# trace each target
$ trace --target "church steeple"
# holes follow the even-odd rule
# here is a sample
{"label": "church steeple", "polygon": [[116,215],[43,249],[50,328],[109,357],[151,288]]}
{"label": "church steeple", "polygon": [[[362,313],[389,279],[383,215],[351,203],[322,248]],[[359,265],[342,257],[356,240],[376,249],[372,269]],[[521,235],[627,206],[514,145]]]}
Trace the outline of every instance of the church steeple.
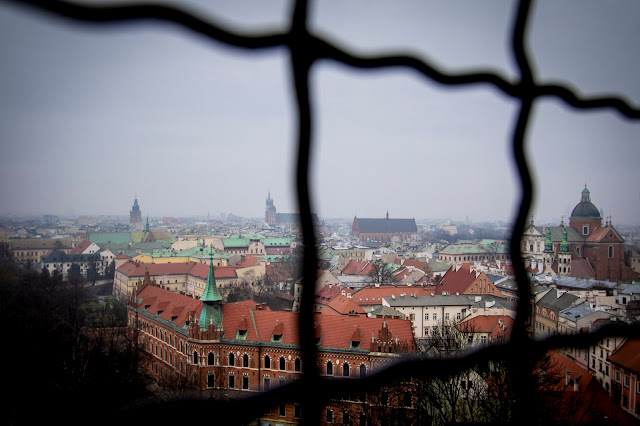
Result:
{"label": "church steeple", "polygon": [[546,233],[545,247],[544,251],[547,253],[552,253],[553,251],[553,244],[551,240],[551,229],[548,227],[547,226]]}
{"label": "church steeple", "polygon": [[566,226],[563,230],[563,239],[561,243],[560,244],[560,252],[563,253],[568,253],[569,251],[569,244],[567,238],[567,233]]}
{"label": "church steeple", "polygon": [[214,269],[212,260],[213,258],[213,253],[214,252],[210,251],[210,263],[208,276],[206,285],[200,300],[204,302],[218,302],[222,300],[222,298],[217,288],[215,280]]}
{"label": "church steeple", "polygon": [[146,222],[144,230],[144,232],[149,233],[150,231],[149,227],[149,223],[148,214],[146,217]]}
{"label": "church steeple", "polygon": [[222,328],[222,306],[219,304],[222,298],[217,288],[215,281],[213,262],[213,253],[211,250],[210,255],[210,266],[206,286],[200,299],[203,303],[201,314],[198,323],[202,329],[206,329],[211,325],[216,328]]}

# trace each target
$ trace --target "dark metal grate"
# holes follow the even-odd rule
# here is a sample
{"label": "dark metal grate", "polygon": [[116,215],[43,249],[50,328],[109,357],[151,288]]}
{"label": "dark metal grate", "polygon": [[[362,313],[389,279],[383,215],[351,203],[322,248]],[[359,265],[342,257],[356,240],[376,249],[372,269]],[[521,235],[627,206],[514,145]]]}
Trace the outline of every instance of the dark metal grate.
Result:
{"label": "dark metal grate", "polygon": [[[289,50],[297,103],[298,145],[296,172],[297,194],[302,223],[304,248],[303,276],[306,282],[314,282],[316,266],[315,238],[312,225],[309,179],[309,165],[313,119],[309,87],[309,71],[318,59],[328,59],[361,69],[374,69],[398,67],[413,69],[426,78],[447,86],[481,84],[491,85],[506,95],[519,101],[519,114],[512,131],[513,158],[519,173],[521,184],[521,198],[511,240],[520,241],[531,204],[533,185],[524,151],[524,143],[533,103],[540,97],[554,97],[579,110],[611,108],[627,119],[640,120],[640,109],[632,107],[621,97],[581,98],[566,86],[538,84],[529,63],[525,41],[527,24],[532,0],[521,0],[513,21],[512,51],[520,72],[520,80],[512,84],[495,73],[483,72],[448,75],[427,62],[411,56],[358,56],[311,34],[307,28],[307,0],[299,0],[295,3],[288,32],[253,35],[240,34],[180,9],[161,5],[138,4],[111,6],[91,6],[61,1],[33,0],[7,0],[41,9],[69,19],[97,24],[150,20],[171,22],[211,39],[239,49],[252,50],[284,47]],[[590,335],[570,336],[555,336],[540,342],[531,340],[526,333],[525,324],[530,312],[530,303],[519,303],[511,341],[503,345],[489,347],[460,359],[430,360],[427,366],[423,360],[409,360],[364,379],[353,379],[327,382],[319,377],[315,368],[306,369],[302,380],[254,398],[251,402],[180,401],[146,408],[131,414],[149,421],[172,418],[190,422],[193,415],[210,416],[223,414],[210,409],[234,411],[233,419],[243,423],[259,416],[264,408],[284,399],[296,399],[302,402],[305,423],[318,423],[325,396],[346,395],[371,386],[404,377],[429,377],[462,370],[492,359],[509,360],[516,388],[517,409],[515,422],[529,424],[536,418],[530,371],[536,358],[548,349],[563,346],[585,347],[607,335],[639,336],[636,326],[610,326]],[[315,366],[316,350],[313,338],[313,294],[309,291],[303,291],[300,319],[301,349],[305,364]],[[511,256],[519,285],[519,300],[530,300],[530,290],[518,244],[511,244]]]}

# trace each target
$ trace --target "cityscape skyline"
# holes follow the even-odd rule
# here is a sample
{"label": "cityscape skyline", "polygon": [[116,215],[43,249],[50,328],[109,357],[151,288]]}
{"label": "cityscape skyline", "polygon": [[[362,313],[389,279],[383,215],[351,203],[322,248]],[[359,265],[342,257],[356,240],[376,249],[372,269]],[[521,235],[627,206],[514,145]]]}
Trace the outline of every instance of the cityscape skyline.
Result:
{"label": "cityscape skyline", "polygon": [[[268,191],[280,212],[297,212],[294,182],[294,104],[285,49],[275,49],[249,56],[165,24],[122,25],[93,28],[49,17],[25,8],[3,5],[0,9],[0,53],[4,58],[0,89],[0,131],[4,154],[0,162],[0,215],[43,214],[126,215],[137,194],[144,215],[181,217],[232,214],[244,217],[261,217]],[[383,217],[387,211],[393,217],[512,222],[518,200],[519,185],[511,159],[511,133],[517,104],[485,86],[448,89],[405,70],[362,72],[320,61],[311,72],[315,130],[311,173],[314,211],[322,218]],[[536,190],[531,216],[539,223],[566,221],[586,184],[597,207],[617,224],[639,225],[640,192],[637,188],[638,126],[609,111],[573,112],[555,100],[541,99],[534,108],[526,143]],[[449,72],[491,69],[513,82],[518,74],[509,50],[509,37],[514,4],[495,2],[457,4],[410,2],[403,6],[353,2],[348,4],[312,3],[310,30],[348,50],[364,55],[408,52]],[[637,82],[640,61],[630,53],[640,33],[636,23],[640,5],[567,2],[558,5],[536,4],[527,40],[539,81],[570,83],[580,95],[623,94],[632,105],[640,104],[640,87]],[[249,33],[286,29],[290,2],[245,2],[232,4],[192,1],[173,4],[199,12],[226,27]]]}

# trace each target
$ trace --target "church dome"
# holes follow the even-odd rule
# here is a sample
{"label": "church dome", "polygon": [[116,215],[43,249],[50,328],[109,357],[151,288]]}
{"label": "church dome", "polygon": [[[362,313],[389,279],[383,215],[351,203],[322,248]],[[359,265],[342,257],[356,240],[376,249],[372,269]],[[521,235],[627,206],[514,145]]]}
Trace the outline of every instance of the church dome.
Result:
{"label": "church dome", "polygon": [[574,208],[571,214],[571,218],[601,218],[600,213],[596,206],[591,202],[590,197],[590,193],[585,184],[585,187],[582,192],[581,200]]}

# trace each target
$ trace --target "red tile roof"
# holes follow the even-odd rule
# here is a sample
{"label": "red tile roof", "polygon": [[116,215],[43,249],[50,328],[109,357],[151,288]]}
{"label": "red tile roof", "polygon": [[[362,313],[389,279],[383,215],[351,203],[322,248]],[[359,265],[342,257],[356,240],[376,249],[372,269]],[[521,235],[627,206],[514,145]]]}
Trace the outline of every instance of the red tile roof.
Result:
{"label": "red tile roof", "polygon": [[[299,314],[287,311],[253,310],[248,304],[242,303],[223,304],[223,326],[225,338],[235,339],[239,329],[247,328],[246,341],[271,342],[274,332],[281,333],[280,343],[299,345]],[[359,349],[370,350],[371,336],[377,337],[383,323],[383,319],[360,316],[339,315],[339,316],[316,314],[314,318],[320,334],[320,346],[334,348],[349,349],[356,329],[362,337]],[[171,321],[180,327],[184,327],[190,311],[192,318],[198,318],[202,307],[202,302],[196,299],[165,290],[153,285],[148,285],[140,290],[138,297],[143,300],[139,307],[152,314],[156,314],[161,311],[160,317],[167,321]],[[385,319],[393,338],[407,342],[410,351],[416,351],[410,321],[397,319]]]}
{"label": "red tile roof", "polygon": [[[454,265],[447,271],[438,284],[437,289],[437,293],[447,292],[450,294],[467,294],[471,293],[471,289],[472,283],[478,278],[483,277],[487,286],[494,289],[493,293],[501,297],[502,297],[502,293],[496,288],[484,272],[477,272],[472,268],[474,265],[470,263],[464,263],[458,268]],[[490,290],[483,293],[491,294]]]}
{"label": "red tile roof", "polygon": [[342,275],[368,275],[372,272],[373,267],[368,261],[364,260],[351,259],[345,266],[341,271]]}
{"label": "red tile roof", "polygon": [[456,326],[461,332],[489,333],[489,337],[494,341],[508,340],[511,334],[513,327],[514,320],[511,317],[503,315],[481,315],[461,322]]}
{"label": "red tile roof", "polygon": [[[185,275],[187,274],[205,279],[208,277],[209,266],[207,263],[193,262],[165,263],[143,263],[135,262],[130,260],[122,265],[116,270],[130,277],[143,277],[147,269],[151,277],[161,275]],[[214,274],[216,279],[233,278],[237,278],[236,270],[239,267],[233,266],[220,266],[214,268]]]}
{"label": "red tile roof", "polygon": [[629,339],[612,354],[608,359],[610,361],[636,373],[640,374],[640,339]]}
{"label": "red tile roof", "polygon": [[402,293],[410,294],[414,293],[418,296],[424,296],[431,295],[433,287],[412,286],[402,285],[396,286],[365,287],[354,293],[352,299],[359,305],[382,305],[382,298],[394,295],[398,296]]}
{"label": "red tile roof", "polygon": [[242,267],[249,267],[258,265],[260,262],[260,258],[255,256],[248,256],[245,258],[240,262],[235,265],[235,266]]}
{"label": "red tile roof", "polygon": [[82,254],[92,243],[89,241],[85,240],[81,242],[71,251],[71,254]]}
{"label": "red tile roof", "polygon": [[351,314],[355,314],[364,315],[365,311],[348,296],[340,294],[332,298],[320,311],[323,314],[328,314],[335,313],[343,315]]}

